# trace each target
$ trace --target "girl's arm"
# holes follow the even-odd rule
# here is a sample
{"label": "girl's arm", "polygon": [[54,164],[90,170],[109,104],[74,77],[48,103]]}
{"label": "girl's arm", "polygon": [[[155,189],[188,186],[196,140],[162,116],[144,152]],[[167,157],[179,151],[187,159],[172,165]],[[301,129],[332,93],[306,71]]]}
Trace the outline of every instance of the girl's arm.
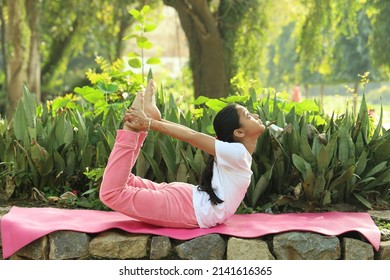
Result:
{"label": "girl's arm", "polygon": [[157,121],[153,120],[151,124],[151,129],[170,136],[179,140],[186,142],[195,147],[200,149],[209,154],[215,156],[215,138],[209,135],[199,132],[187,127],[180,124],[170,122],[162,119],[161,121]]}
{"label": "girl's arm", "polygon": [[211,155],[215,156],[215,138],[211,136],[204,133],[198,132],[192,129],[185,126],[162,119],[160,120],[152,120],[145,115],[143,111],[137,110],[130,110],[126,113],[125,120],[126,120],[125,125],[133,129],[138,130],[148,130],[146,129],[154,130],[182,141],[186,142],[195,147],[200,149],[205,152]]}

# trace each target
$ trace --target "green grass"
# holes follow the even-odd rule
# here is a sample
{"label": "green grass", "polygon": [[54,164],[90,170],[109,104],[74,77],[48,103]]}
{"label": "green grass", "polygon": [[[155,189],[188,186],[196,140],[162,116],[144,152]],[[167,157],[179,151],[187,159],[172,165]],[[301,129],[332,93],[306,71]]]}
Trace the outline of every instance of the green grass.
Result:
{"label": "green grass", "polygon": [[375,224],[377,225],[380,230],[385,229],[390,230],[390,222],[381,220],[374,220]]}

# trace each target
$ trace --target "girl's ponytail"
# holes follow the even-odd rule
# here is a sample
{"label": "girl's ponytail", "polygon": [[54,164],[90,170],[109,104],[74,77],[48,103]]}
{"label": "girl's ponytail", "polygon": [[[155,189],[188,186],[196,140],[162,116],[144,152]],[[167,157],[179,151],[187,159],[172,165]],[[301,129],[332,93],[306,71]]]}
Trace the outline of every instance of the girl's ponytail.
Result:
{"label": "girl's ponytail", "polygon": [[212,205],[216,205],[225,202],[222,200],[217,196],[212,188],[211,182],[213,174],[213,170],[214,158],[213,156],[209,156],[207,160],[206,165],[201,177],[200,184],[198,187],[198,190],[203,191],[204,191],[208,194],[210,198],[209,199],[212,204]]}

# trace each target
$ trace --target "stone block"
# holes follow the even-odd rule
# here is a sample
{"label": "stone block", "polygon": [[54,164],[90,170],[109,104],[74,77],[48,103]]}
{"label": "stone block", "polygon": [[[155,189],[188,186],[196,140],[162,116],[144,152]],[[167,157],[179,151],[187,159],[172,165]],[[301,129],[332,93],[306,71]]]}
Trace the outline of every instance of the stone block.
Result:
{"label": "stone block", "polygon": [[50,246],[49,259],[55,260],[78,259],[82,259],[88,256],[89,241],[90,239],[86,233],[70,231],[58,231],[49,234],[49,240]]}
{"label": "stone block", "polygon": [[93,256],[98,258],[119,259],[136,259],[143,258],[148,256],[148,242],[150,238],[150,235],[134,234],[123,232],[115,231],[111,230],[100,234],[91,241],[89,245],[89,253]]}

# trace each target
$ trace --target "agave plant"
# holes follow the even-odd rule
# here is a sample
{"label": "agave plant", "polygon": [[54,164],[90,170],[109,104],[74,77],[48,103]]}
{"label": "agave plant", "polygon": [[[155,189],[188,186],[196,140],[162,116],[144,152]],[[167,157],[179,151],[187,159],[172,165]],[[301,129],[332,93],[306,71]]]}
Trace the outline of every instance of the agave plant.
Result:
{"label": "agave plant", "polygon": [[[366,103],[363,95],[359,114],[355,122],[353,116],[349,114],[348,110],[336,121],[332,118],[326,132],[321,134],[312,126],[303,123],[300,131],[299,144],[299,150],[291,155],[294,167],[298,172],[301,180],[303,197],[307,202],[320,207],[330,204],[341,203],[351,203],[354,197],[368,208],[372,208],[371,204],[372,198],[371,194],[375,193],[377,198],[384,193],[386,186],[389,181],[389,172],[388,163],[389,157],[386,152],[389,134],[383,132],[381,125],[382,113],[374,135],[369,135],[370,125]],[[380,156],[375,156],[375,151],[381,150]],[[382,185],[383,189],[379,190]]]}

